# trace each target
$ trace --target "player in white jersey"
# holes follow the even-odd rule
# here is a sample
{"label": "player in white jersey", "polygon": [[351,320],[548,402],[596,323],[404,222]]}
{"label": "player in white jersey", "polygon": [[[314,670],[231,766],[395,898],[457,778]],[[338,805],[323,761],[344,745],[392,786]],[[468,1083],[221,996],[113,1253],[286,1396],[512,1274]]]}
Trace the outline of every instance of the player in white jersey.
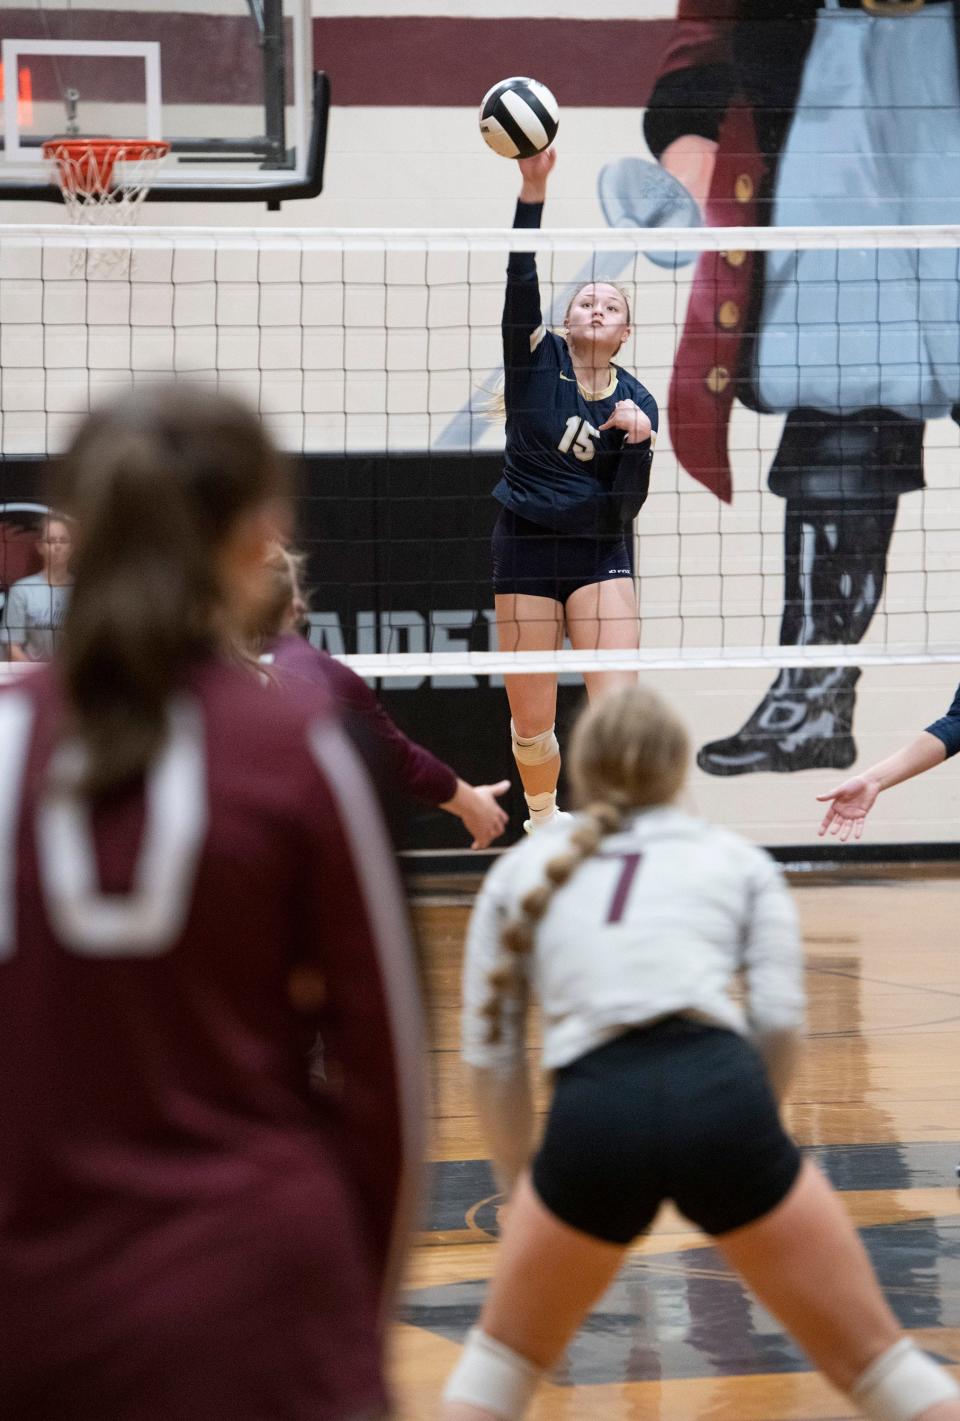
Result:
{"label": "player in white jersey", "polygon": [[[688,815],[673,804],[685,778],[689,747],[684,729],[662,701],[644,687],[618,689],[589,707],[578,724],[571,751],[571,779],[582,813],[508,851],[490,873],[476,904],[468,936],[464,985],[464,1046],[496,1172],[510,1203],[496,1270],[480,1319],[446,1388],[442,1421],[520,1421],[543,1373],[557,1361],[583,1317],[610,1284],[630,1243],[646,1230],[667,1198],[714,1240],[720,1252],[835,1385],[876,1421],[960,1421],[960,1389],[901,1333],[843,1205],[811,1160],[803,1161],[780,1121],[777,1104],[789,1081],[803,1015],[802,952],[794,910],[776,864],[756,846]],[[541,1003],[544,1065],[554,1072],[554,1093],[542,1141],[533,1160],[533,1115],[526,1066],[526,1008],[532,989]],[[746,984],[744,1009],[729,994],[739,972]]]}

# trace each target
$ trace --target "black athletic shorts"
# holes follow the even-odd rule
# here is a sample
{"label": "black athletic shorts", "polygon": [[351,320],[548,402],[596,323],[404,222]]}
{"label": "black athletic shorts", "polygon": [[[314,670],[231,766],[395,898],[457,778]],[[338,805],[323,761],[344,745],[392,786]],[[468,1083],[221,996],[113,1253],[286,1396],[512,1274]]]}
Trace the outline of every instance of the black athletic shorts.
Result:
{"label": "black athletic shorts", "polygon": [[508,508],[502,508],[494,528],[492,539],[493,563],[493,584],[495,593],[522,593],[550,598],[562,604],[580,587],[633,575],[631,550],[624,535],[586,535],[562,533],[527,520]]}
{"label": "black athletic shorts", "polygon": [[736,1033],[675,1015],[649,1027],[633,1029],[558,1071],[543,1143],[533,1163],[533,1184],[540,1199],[555,1216],[574,1228],[608,1242],[626,1244],[648,1229],[663,1201],[672,1200],[683,1215],[708,1234],[719,1235],[755,1221],[780,1203],[793,1185],[800,1167],[800,1153],[782,1126],[763,1063],[754,1048]]}

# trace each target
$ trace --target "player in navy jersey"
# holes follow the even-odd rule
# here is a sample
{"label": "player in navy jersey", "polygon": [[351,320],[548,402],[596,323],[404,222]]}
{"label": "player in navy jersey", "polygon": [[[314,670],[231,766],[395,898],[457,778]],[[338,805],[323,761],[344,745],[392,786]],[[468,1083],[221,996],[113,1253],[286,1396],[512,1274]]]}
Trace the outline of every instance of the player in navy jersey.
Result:
{"label": "player in navy jersey", "polygon": [[[665,1198],[712,1238],[719,1253],[834,1384],[872,1421],[960,1421],[960,1387],[904,1334],[881,1292],[865,1250],[843,1205],[811,1158],[803,1159],[781,1123],[777,1103],[790,1081],[803,1014],[803,953],[798,923],[779,869],[766,853],[736,835],[693,818],[673,802],[683,786],[690,751],[682,723],[647,687],[633,686],[601,698],[578,721],[571,749],[571,778],[582,813],[506,851],[486,879],[470,920],[464,967],[463,1048],[496,1175],[509,1200],[495,1272],[481,1313],[446,1388],[442,1421],[523,1421],[543,1373],[553,1367],[584,1318],[610,1285],[631,1243],[648,1230]],[[543,1067],[552,1072],[553,1095],[539,1147],[529,1080],[528,1007],[538,998]]]}
{"label": "player in navy jersey", "polygon": [[[286,494],[282,468],[255,415],[212,390],[180,386],[135,393],[85,420],[60,468],[57,505],[76,519],[78,553],[73,595],[54,663],[0,694],[0,1412],[9,1421],[374,1421],[387,1413],[382,1350],[410,1218],[411,1182],[422,1158],[421,1023],[405,910],[369,782],[328,701],[313,687],[276,696],[229,652],[234,620],[261,590],[263,559]],[[308,1083],[308,1048],[321,1033],[327,1080],[319,1094]]]}
{"label": "player in navy jersey", "polygon": [[407,737],[393,721],[362,678],[331,655],[310,645],[295,629],[307,610],[299,580],[299,557],[277,544],[271,549],[265,565],[266,583],[263,605],[258,610],[251,629],[254,648],[262,662],[274,668],[284,682],[318,685],[330,693],[339,707],[350,716],[350,723],[366,733],[367,741],[381,751],[381,759],[392,786],[406,796],[457,816],[472,837],[471,848],[484,849],[504,832],[508,817],[496,800],[511,787],[507,779],[491,785],[471,785],[425,747]]}
{"label": "player in navy jersey", "polygon": [[[647,495],[658,411],[652,394],[613,360],[631,334],[629,302],[618,286],[592,281],[574,292],[565,314],[563,338],[544,327],[535,256],[529,253],[510,254],[503,319],[506,438],[503,475],[493,494],[503,506],[493,533],[494,588],[499,644],[504,651],[557,650],[566,631],[574,648],[636,649],[639,631],[632,562],[631,525]],[[504,677],[511,711],[512,744],[529,810],[528,831],[554,819],[561,752],[555,734],[556,676],[515,674]],[[513,226],[538,228],[556,152],[552,149],[519,161],[522,183]],[[593,672],[585,676],[588,694],[635,677],[631,673]]]}

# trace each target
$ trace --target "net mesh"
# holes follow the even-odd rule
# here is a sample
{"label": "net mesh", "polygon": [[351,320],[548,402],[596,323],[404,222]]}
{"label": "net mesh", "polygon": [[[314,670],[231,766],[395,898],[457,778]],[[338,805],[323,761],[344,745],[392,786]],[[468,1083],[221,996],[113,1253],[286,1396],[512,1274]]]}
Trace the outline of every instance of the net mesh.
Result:
{"label": "net mesh", "polygon": [[[531,232],[84,229],[0,228],[0,451],[8,462],[61,450],[79,411],[141,383],[177,376],[237,390],[259,407],[282,447],[309,456],[309,477],[301,504],[306,543],[321,543],[329,583],[353,585],[351,630],[331,611],[314,611],[314,636],[366,674],[488,674],[517,668],[513,655],[497,650],[485,567],[503,422],[492,416],[502,359],[500,327],[506,252],[521,248],[537,251],[544,312],[557,324],[573,286],[586,279],[617,280],[635,312],[632,337],[619,358],[655,395],[663,412],[650,496],[634,526],[641,649],[630,653],[582,648],[523,655],[523,669],[575,671],[626,666],[794,665],[953,660],[960,656],[959,451],[951,409],[960,402],[960,228],[717,229],[686,232],[624,230]],[[784,551],[790,501],[769,492],[767,475],[783,454],[786,426],[809,407],[861,433],[900,420],[923,433],[925,489],[900,496],[890,546],[872,572],[875,597],[869,624],[784,635],[784,615],[816,617],[814,602],[850,600],[860,523],[849,523],[854,547],[832,590],[803,582],[814,547],[800,517],[791,564]],[[724,436],[733,470],[734,500],[727,504],[681,465],[667,417],[667,389],[686,380],[736,394]],[[727,356],[727,280],[746,254],[765,263],[769,307],[735,312],[744,341],[733,368]],[[696,336],[696,370],[674,372],[692,299],[713,313]],[[863,484],[841,482],[820,512],[862,515]],[[851,444],[840,460],[843,475],[865,464]]]}

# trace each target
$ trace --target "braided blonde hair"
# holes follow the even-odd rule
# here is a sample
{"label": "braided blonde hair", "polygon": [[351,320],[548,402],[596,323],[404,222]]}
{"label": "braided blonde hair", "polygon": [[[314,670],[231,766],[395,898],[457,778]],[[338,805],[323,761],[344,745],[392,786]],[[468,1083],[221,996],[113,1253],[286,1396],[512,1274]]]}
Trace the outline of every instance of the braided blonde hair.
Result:
{"label": "braided blonde hair", "polygon": [[546,863],[545,881],[527,892],[519,904],[519,916],[506,923],[501,935],[502,960],[488,977],[492,995],[482,1011],[488,1022],[488,1041],[494,1045],[501,1039],[504,1000],[523,991],[519,960],[534,950],[537,926],[545,915],[556,891],[569,882],[579,867],[596,853],[603,839],[619,830],[634,811],[671,802],[683,787],[689,755],[689,743],[685,727],[667,703],[648,687],[636,685],[611,692],[586,707],[576,723],[567,759],[576,804],[584,807],[584,818],[570,835],[563,852]]}

